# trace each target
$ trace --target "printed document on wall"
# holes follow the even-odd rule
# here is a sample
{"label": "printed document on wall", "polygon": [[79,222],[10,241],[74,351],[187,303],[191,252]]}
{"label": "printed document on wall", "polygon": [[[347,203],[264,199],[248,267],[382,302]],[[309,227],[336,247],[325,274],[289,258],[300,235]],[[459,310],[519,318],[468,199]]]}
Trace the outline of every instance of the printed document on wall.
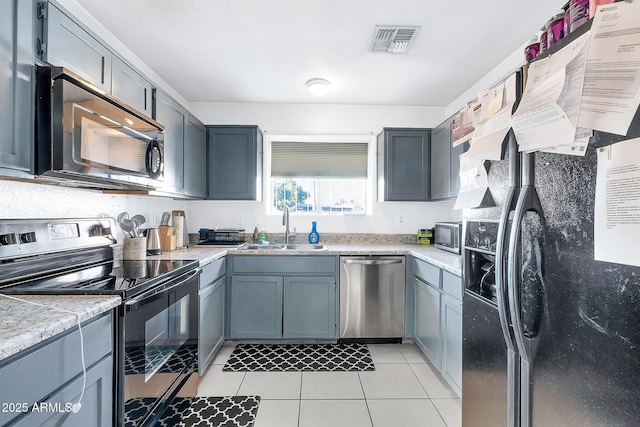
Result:
{"label": "printed document on wall", "polygon": [[512,118],[513,127],[519,146],[519,151],[534,151],[558,145],[574,145],[579,112],[589,38],[589,33],[586,33],[556,53],[533,63],[529,66],[526,87],[518,108]]}
{"label": "printed document on wall", "polygon": [[597,150],[597,173],[595,203],[594,259],[597,260],[636,266],[640,266],[640,257],[637,250],[637,244],[640,239],[640,149],[640,138],[620,142]]}
{"label": "printed document on wall", "polygon": [[626,134],[640,102],[640,1],[620,2],[598,6],[591,29],[591,38],[588,55],[579,121],[579,125],[588,128],[622,135]]}

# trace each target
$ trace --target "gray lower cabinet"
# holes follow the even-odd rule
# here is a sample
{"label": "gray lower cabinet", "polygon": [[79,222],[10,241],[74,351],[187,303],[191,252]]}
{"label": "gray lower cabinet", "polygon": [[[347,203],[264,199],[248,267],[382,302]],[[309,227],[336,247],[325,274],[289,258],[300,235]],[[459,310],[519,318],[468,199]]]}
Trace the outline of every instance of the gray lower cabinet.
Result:
{"label": "gray lower cabinet", "polygon": [[200,279],[199,296],[199,318],[198,341],[198,366],[199,374],[202,375],[209,365],[224,342],[225,338],[226,302],[226,259],[222,258],[204,266],[202,272]]}
{"label": "gray lower cabinet", "polygon": [[3,0],[0,4],[0,70],[0,129],[0,175],[19,176],[27,176],[31,171],[31,162],[32,144],[34,124],[33,102],[34,98],[33,91],[34,62],[33,49],[33,1]]}
{"label": "gray lower cabinet", "polygon": [[37,15],[42,28],[38,28],[38,58],[55,66],[64,67],[109,93],[111,92],[111,81],[112,52],[94,36],[51,2],[38,2],[38,11]]}
{"label": "gray lower cabinet", "polygon": [[[113,329],[112,316],[109,312],[83,323],[84,351],[87,375],[81,410],[76,413],[70,412],[70,404],[78,402],[83,389],[82,359],[80,349],[80,334],[75,327],[0,363],[0,385],[0,402],[3,406],[0,410],[0,425],[9,424],[19,426],[113,426],[114,371],[112,354],[113,346]],[[28,409],[24,413],[21,408]],[[9,384],[14,387],[5,387]]]}
{"label": "gray lower cabinet", "polygon": [[415,281],[415,318],[414,322],[415,328],[415,342],[429,359],[436,369],[440,369],[440,355],[441,351],[440,332],[440,291],[436,288],[416,278]]}
{"label": "gray lower cabinet", "polygon": [[231,277],[230,332],[230,337],[240,339],[250,338],[255,339],[277,339],[282,337],[283,277],[279,276],[235,276]]}
{"label": "gray lower cabinet", "polygon": [[461,396],[462,356],[462,281],[460,277],[421,260],[414,259],[414,278],[415,282],[414,293],[414,341],[457,394]]}
{"label": "gray lower cabinet", "polygon": [[441,301],[441,323],[442,335],[441,372],[443,376],[459,395],[461,394],[462,360],[462,306],[460,302],[455,300],[447,295],[443,295]]}
{"label": "gray lower cabinet", "polygon": [[262,132],[258,126],[207,126],[207,199],[218,200],[262,200]]}
{"label": "gray lower cabinet", "polygon": [[111,89],[111,94],[115,97],[121,100],[150,117],[152,116],[152,84],[130,66],[115,55],[112,58]]}
{"label": "gray lower cabinet", "polygon": [[237,256],[231,258],[232,271],[230,297],[229,336],[233,339],[337,339],[337,257],[313,256]]}
{"label": "gray lower cabinet", "polygon": [[283,338],[331,338],[336,336],[336,284],[335,277],[284,277]]}
{"label": "gray lower cabinet", "polygon": [[383,183],[378,187],[378,201],[430,201],[430,129],[392,128],[384,128],[382,133],[378,137],[378,181]]}

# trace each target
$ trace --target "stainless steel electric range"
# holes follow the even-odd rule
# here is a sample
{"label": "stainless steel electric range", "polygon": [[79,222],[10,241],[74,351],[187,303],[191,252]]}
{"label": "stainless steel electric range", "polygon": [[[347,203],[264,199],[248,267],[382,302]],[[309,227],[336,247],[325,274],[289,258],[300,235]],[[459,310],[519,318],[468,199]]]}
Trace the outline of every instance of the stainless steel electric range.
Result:
{"label": "stainless steel electric range", "polygon": [[198,305],[199,263],[194,260],[114,260],[112,246],[117,241],[114,237],[115,224],[112,218],[60,219],[0,220],[0,293],[16,295],[34,294],[119,295],[122,299],[115,324],[114,377],[117,398],[114,410],[115,423],[119,426],[148,426],[153,425],[190,377],[197,372]]}

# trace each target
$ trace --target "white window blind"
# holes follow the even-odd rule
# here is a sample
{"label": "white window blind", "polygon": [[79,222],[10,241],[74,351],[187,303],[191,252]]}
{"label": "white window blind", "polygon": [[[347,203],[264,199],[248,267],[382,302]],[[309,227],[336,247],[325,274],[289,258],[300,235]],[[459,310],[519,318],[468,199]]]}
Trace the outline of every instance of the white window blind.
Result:
{"label": "white window blind", "polygon": [[344,143],[314,142],[272,141],[271,146],[271,178],[367,178],[367,157],[368,143]]}

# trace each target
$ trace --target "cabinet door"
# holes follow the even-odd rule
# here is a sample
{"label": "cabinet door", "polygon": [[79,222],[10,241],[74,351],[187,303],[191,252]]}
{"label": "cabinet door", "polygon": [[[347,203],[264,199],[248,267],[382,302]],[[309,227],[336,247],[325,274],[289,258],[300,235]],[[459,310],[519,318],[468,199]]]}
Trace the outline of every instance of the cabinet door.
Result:
{"label": "cabinet door", "polygon": [[214,357],[217,351],[224,342],[225,310],[225,288],[226,276],[222,276],[213,283],[207,286],[200,291],[199,300],[199,327],[198,350],[198,360],[199,374],[202,375]]}
{"label": "cabinet door", "polygon": [[436,369],[440,370],[440,354],[441,350],[440,343],[440,291],[424,283],[416,278],[415,281],[415,319],[414,323],[415,333],[414,335],[416,343],[422,350],[429,359]]}
{"label": "cabinet door", "polygon": [[113,426],[113,397],[115,393],[113,386],[113,358],[110,355],[97,364],[87,369],[86,376],[86,384],[81,404],[81,410],[76,413],[70,412],[65,412],[65,404],[78,402],[83,389],[83,377],[81,376],[74,381],[67,384],[48,398],[42,403],[46,405],[42,412],[32,412],[18,421],[15,426],[26,427],[37,426],[64,427]]}
{"label": "cabinet door", "polygon": [[231,280],[230,313],[230,338],[274,339],[282,337],[282,308],[283,280],[281,276],[233,276]]}
{"label": "cabinet door", "polygon": [[121,100],[145,114],[151,117],[152,113],[152,84],[144,78],[131,67],[119,58],[113,55],[112,62],[112,95]]}
{"label": "cabinet door", "polygon": [[255,126],[208,126],[207,157],[208,181],[207,198],[217,200],[261,200],[262,192],[261,178],[262,174],[262,132]]}
{"label": "cabinet door", "polygon": [[190,196],[201,198],[206,197],[206,128],[200,121],[189,114],[186,129],[184,145],[184,193]]}
{"label": "cabinet door", "polygon": [[93,84],[109,93],[111,92],[111,70],[112,52],[87,31],[51,3],[46,3],[48,9],[43,23],[44,27],[44,36],[46,43],[44,49],[41,49],[41,59],[55,66],[61,66],[67,68]]}
{"label": "cabinet door", "polygon": [[461,396],[462,358],[462,307],[460,302],[457,302],[443,294],[442,298],[441,315],[442,335],[443,339],[442,344],[442,363],[441,372],[443,376],[457,393]]}
{"label": "cabinet door", "polygon": [[161,91],[156,90],[155,109],[155,119],[165,126],[164,133],[164,184],[161,190],[172,192],[181,192],[184,186],[184,171],[183,167],[184,159],[184,139],[187,111],[179,104],[168,95]]}
{"label": "cabinet door", "polygon": [[31,151],[33,136],[33,103],[34,97],[32,92],[34,60],[32,51],[33,41],[33,1],[3,0],[0,4],[0,70],[0,126],[2,130],[0,134],[0,175],[19,175],[21,171],[27,173],[31,172]]}
{"label": "cabinet door", "polygon": [[325,277],[284,277],[284,325],[283,334],[284,338],[337,338],[336,317],[336,277],[329,276]]}
{"label": "cabinet door", "polygon": [[451,137],[451,118],[432,130],[431,150],[431,200],[445,199],[450,197],[450,175]]}
{"label": "cabinet door", "polygon": [[390,201],[428,201],[430,197],[430,129],[385,129],[382,135],[384,139],[384,177],[383,181],[384,193],[383,199]]}

